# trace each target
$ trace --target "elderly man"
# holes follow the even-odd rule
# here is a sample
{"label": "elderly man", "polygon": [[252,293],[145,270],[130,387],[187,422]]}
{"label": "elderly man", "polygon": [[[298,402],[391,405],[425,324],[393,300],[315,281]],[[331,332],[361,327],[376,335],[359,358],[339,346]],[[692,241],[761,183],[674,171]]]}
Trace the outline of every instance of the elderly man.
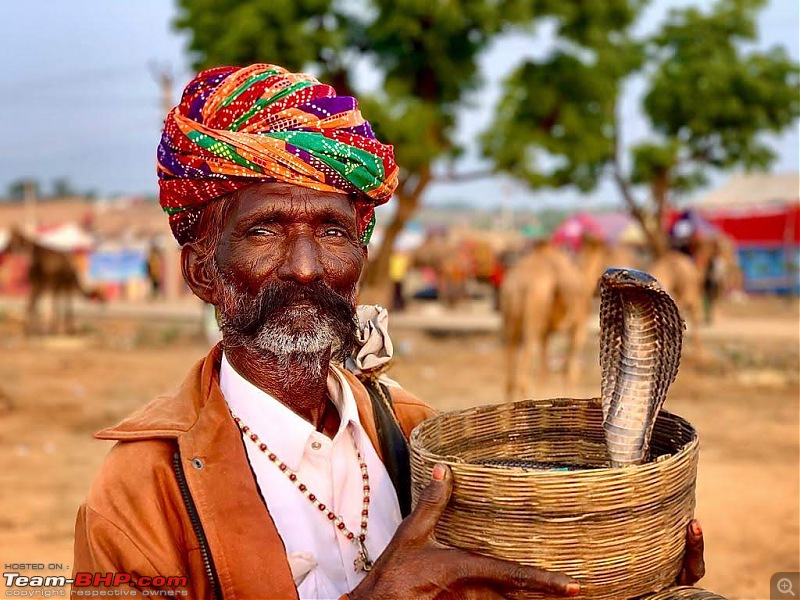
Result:
{"label": "elderly man", "polygon": [[[389,200],[398,179],[392,148],[377,141],[353,100],[310,77],[270,65],[255,65],[242,69],[226,67],[202,72],[185,90],[180,104],[168,115],[158,154],[161,202],[182,250],[182,271],[187,284],[199,298],[219,308],[224,340],[193,368],[176,395],[160,397],[98,437],[117,440],[77,517],[74,573],[121,573],[142,589],[178,587],[178,592],[193,598],[493,598],[517,590],[540,590],[557,597],[579,594],[579,584],[566,576],[442,547],[431,536],[449,497],[453,477],[445,467],[437,465],[413,512],[409,513],[407,481],[398,474],[407,458],[402,438],[433,411],[399,387],[392,387],[387,407],[371,402],[369,390],[339,364],[359,346],[355,291],[367,257],[366,245],[374,223],[374,206]],[[695,580],[702,565],[702,537],[691,535],[684,580]]]}

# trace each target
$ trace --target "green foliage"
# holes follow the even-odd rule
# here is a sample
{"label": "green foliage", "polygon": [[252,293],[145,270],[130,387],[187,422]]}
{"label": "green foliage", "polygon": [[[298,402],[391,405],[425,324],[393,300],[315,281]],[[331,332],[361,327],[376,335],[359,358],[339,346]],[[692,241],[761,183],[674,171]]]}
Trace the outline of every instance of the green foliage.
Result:
{"label": "green foliage", "polygon": [[633,167],[631,175],[632,183],[647,183],[652,181],[675,168],[679,161],[678,155],[679,149],[679,143],[672,141],[662,145],[651,143],[643,143],[632,148]]}
{"label": "green foliage", "polygon": [[673,144],[679,144],[680,162],[675,164],[676,174],[683,168],[697,168],[700,164],[724,170],[738,165],[747,168],[767,168],[775,158],[760,134],[764,132],[778,132],[789,126],[800,113],[798,94],[799,70],[782,49],[774,48],[766,52],[744,52],[743,43],[755,40],[755,12],[765,3],[761,0],[721,0],[707,15],[696,9],[673,11],[661,31],[653,40],[652,61],[654,65],[649,91],[644,100],[644,108],[657,132]]}
{"label": "green foliage", "polygon": [[642,72],[650,79],[643,106],[657,136],[654,141],[631,148],[630,183],[686,190],[705,182],[707,168],[767,168],[775,159],[761,134],[782,131],[798,118],[798,68],[780,48],[758,53],[744,49],[756,39],[755,17],[765,0],[720,0],[707,11],[692,7],[672,11],[659,31],[650,39],[634,39],[631,30],[644,2],[597,2],[585,1],[555,3],[553,7],[562,41],[548,58],[524,63],[505,81],[505,89],[494,124],[481,138],[483,153],[500,169],[539,187],[574,185],[584,190],[592,189],[618,159],[617,120],[626,115],[615,115],[620,90],[627,77]]}
{"label": "green foliage", "polygon": [[52,187],[52,197],[61,198],[78,195],[78,193],[72,185],[68,178],[64,177],[54,179]]}
{"label": "green foliage", "polygon": [[586,192],[596,187],[614,153],[615,107],[623,79],[641,67],[644,59],[644,48],[626,33],[647,0],[617,0],[606,2],[581,0],[574,2],[551,2],[552,17],[556,18],[561,41],[548,56],[538,61],[528,60],[513,72],[504,85],[504,91],[493,124],[481,137],[482,152],[497,168],[525,181],[533,187],[560,187],[572,185]]}
{"label": "green foliage", "polygon": [[366,35],[370,42],[370,47],[384,73],[387,87],[402,95],[411,95],[429,102],[435,102],[444,106],[451,106],[461,100],[464,91],[476,88],[479,82],[476,58],[499,28],[501,19],[492,3],[481,0],[469,0],[462,2],[447,2],[427,0],[374,0],[378,15],[367,28]]}
{"label": "green foliage", "polygon": [[671,189],[678,191],[688,191],[706,183],[707,179],[702,169],[677,169],[681,164],[680,155],[681,145],[675,140],[669,140],[662,144],[650,143],[642,143],[631,148],[632,168],[630,176],[631,182],[635,184],[651,184],[657,181],[664,181],[670,184]]}
{"label": "green foliage", "polygon": [[322,55],[340,52],[346,46],[342,24],[343,16],[332,10],[332,0],[180,0],[176,28],[191,31],[189,48],[194,57],[194,65],[197,69],[221,65],[245,65],[255,62],[274,61],[291,70],[298,70],[319,59]]}
{"label": "green foliage", "polygon": [[585,65],[578,57],[558,52],[541,63],[528,61],[515,71],[506,82],[506,93],[500,103],[494,124],[481,138],[484,154],[492,159],[498,169],[509,173],[535,187],[575,185],[587,191],[594,187],[611,157],[613,130],[611,126],[618,82],[597,65]]}
{"label": "green foliage", "polygon": [[574,0],[570,1],[558,0],[549,0],[544,12],[557,18],[559,36],[589,48],[602,48],[610,43],[615,43],[635,22],[643,8],[650,3],[650,0]]}
{"label": "green foliage", "polygon": [[523,19],[522,2],[493,2],[485,0],[464,0],[460,2],[447,2],[439,0],[372,0],[376,15],[362,28],[361,41],[384,78],[381,92],[370,96],[361,95],[362,112],[375,126],[376,131],[394,144],[398,162],[407,173],[415,173],[430,166],[437,158],[456,155],[460,151],[454,141],[455,117],[467,93],[478,88],[481,83],[477,60],[480,54],[501,28],[517,15]]}

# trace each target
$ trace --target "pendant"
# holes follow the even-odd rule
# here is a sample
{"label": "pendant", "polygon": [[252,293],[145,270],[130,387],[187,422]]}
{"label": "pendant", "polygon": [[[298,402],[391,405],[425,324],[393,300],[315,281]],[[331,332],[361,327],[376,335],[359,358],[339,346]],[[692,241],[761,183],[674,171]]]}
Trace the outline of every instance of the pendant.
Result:
{"label": "pendant", "polygon": [[354,570],[357,572],[370,572],[373,566],[373,562],[370,558],[366,547],[363,541],[356,539],[359,548],[358,555],[354,561]]}

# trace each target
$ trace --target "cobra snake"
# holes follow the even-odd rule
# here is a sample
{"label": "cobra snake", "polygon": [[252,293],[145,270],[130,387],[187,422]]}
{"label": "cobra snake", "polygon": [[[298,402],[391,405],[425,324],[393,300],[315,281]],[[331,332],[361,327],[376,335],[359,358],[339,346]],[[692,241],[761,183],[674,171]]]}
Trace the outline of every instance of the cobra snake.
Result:
{"label": "cobra snake", "polygon": [[600,280],[600,335],[601,399],[606,446],[613,467],[640,464],[647,461],[651,436],[657,415],[663,404],[669,387],[676,377],[680,361],[684,326],[677,305],[655,278],[647,273],[631,269],[612,268],[605,271]]}
{"label": "cobra snake", "polygon": [[[645,272],[632,269],[609,268],[600,277],[600,335],[601,403],[606,446],[612,468],[647,462],[650,442],[657,415],[663,404],[669,387],[676,377],[681,357],[684,325],[676,304],[655,278]],[[481,464],[529,469],[580,470],[587,466],[518,459],[499,458],[482,460]]]}

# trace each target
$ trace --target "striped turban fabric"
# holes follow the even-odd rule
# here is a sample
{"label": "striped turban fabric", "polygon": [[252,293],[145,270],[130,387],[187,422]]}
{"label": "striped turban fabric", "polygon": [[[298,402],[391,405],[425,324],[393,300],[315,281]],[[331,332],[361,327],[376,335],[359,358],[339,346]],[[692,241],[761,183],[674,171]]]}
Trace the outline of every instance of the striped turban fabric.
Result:
{"label": "striped turban fabric", "polygon": [[362,117],[355,98],[337,95],[333,88],[306,74],[289,72],[276,65],[256,64],[245,68],[221,67],[201,72],[185,89],[180,103],[167,116],[157,155],[161,206],[168,215],[173,234],[181,245],[196,238],[196,225],[204,206],[210,201],[254,183],[265,182],[284,182],[316,190],[353,195],[357,211],[359,235],[363,243],[367,243],[374,227],[374,207],[388,201],[397,185],[398,170],[392,147],[377,141],[368,122]]}

